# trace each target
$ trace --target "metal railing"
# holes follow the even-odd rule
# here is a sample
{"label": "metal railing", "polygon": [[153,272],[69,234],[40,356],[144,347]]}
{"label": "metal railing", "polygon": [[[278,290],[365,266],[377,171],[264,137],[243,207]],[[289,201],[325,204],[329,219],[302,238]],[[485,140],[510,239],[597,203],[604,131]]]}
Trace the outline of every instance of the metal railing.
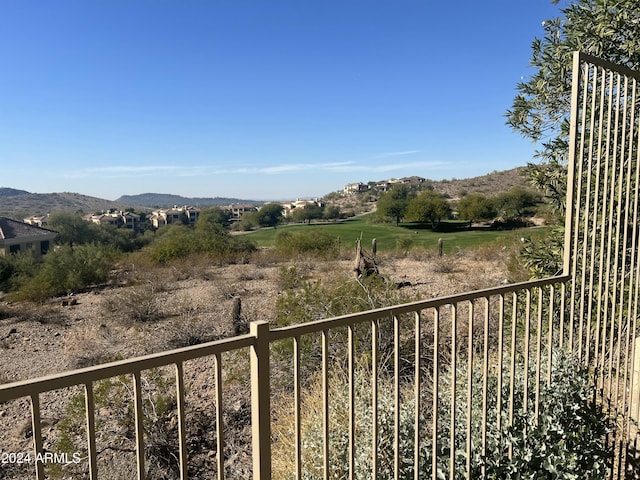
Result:
{"label": "metal railing", "polygon": [[[267,322],[253,322],[249,334],[200,345],[0,386],[0,402],[29,398],[34,459],[44,454],[41,398],[48,392],[82,386],[84,443],[81,464],[72,467],[91,480],[102,477],[101,450],[96,443],[104,421],[97,422],[96,400],[103,381],[118,377],[127,389],[133,420],[128,426],[134,446],[137,477],[146,478],[149,472],[149,403],[156,390],[147,385],[149,372],[162,367],[173,368],[175,408],[168,411],[176,426],[175,444],[170,454],[176,458],[176,477],[188,478],[191,458],[201,453],[193,451],[189,438],[190,411],[198,400],[185,379],[185,366],[210,359],[213,413],[209,427],[216,442],[206,477],[226,478],[235,472],[231,450],[245,443],[252,456],[250,470],[255,480],[275,478],[477,478],[486,474],[486,458],[497,450],[512,457],[515,447],[497,436],[525,414],[537,421],[558,360],[570,354],[590,370],[599,403],[618,427],[608,440],[617,447],[611,462],[611,477],[622,477],[633,464],[632,451],[638,440],[640,349],[636,349],[640,261],[637,254],[640,176],[635,73],[577,53],[574,58],[571,135],[564,270],[561,276],[443,297],[296,325],[271,329]],[[227,390],[232,387],[250,397],[251,440],[230,438],[233,431]],[[50,465],[39,461],[31,465],[38,480],[44,478]]]}

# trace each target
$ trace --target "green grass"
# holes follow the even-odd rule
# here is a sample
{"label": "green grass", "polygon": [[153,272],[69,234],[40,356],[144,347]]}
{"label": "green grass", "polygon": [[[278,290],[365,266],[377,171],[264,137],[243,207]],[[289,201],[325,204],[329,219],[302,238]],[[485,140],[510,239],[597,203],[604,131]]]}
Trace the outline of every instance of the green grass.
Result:
{"label": "green grass", "polygon": [[436,251],[438,239],[442,237],[444,244],[444,251],[449,252],[472,247],[500,240],[510,240],[533,234],[540,234],[542,229],[523,229],[507,231],[475,230],[462,230],[451,232],[434,232],[420,225],[410,224],[369,224],[366,215],[337,223],[327,224],[295,225],[281,226],[274,229],[265,229],[249,233],[247,238],[252,240],[260,247],[271,247],[275,245],[275,237],[279,231],[285,229],[289,231],[306,231],[312,229],[334,235],[340,239],[340,243],[343,247],[350,248],[355,245],[356,240],[361,237],[365,248],[370,248],[372,239],[377,238],[378,251],[388,251],[397,249],[397,240],[401,238],[408,238],[412,240],[411,248],[420,248]]}

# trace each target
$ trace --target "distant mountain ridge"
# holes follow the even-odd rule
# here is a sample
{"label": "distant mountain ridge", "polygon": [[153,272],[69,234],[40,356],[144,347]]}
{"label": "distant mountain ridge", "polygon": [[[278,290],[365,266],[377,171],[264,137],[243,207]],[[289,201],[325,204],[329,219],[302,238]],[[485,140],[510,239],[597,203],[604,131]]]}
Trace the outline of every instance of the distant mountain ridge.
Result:
{"label": "distant mountain ridge", "polygon": [[[129,207],[139,210],[150,210],[154,208],[169,208],[175,205],[200,207],[219,206],[242,203],[261,205],[263,201],[221,197],[207,198],[190,198],[177,195],[153,193],[147,193],[136,195],[125,195],[113,201],[70,192],[56,193],[33,193],[3,186],[0,190],[0,215],[18,220],[36,215],[44,215],[53,211],[62,210],[75,212],[92,213],[112,209],[124,210]],[[426,180],[434,189],[453,199],[472,193],[481,193],[487,195],[494,195],[517,186],[531,188],[523,171],[523,166],[509,170],[492,172],[486,175],[472,178],[443,180],[438,181]]]}
{"label": "distant mountain ridge", "polygon": [[29,192],[24,190],[15,189],[11,188],[4,187],[0,188],[0,197],[7,197],[26,194],[29,194]]}
{"label": "distant mountain ridge", "polygon": [[193,198],[185,197],[177,195],[156,193],[145,193],[136,195],[125,195],[120,197],[115,201],[120,203],[137,206],[151,208],[168,208],[174,206],[183,206],[185,205],[197,207],[218,206],[222,206],[241,203],[250,203],[259,205],[265,202],[260,201],[246,200],[235,198],[220,197],[206,198],[199,197]]}

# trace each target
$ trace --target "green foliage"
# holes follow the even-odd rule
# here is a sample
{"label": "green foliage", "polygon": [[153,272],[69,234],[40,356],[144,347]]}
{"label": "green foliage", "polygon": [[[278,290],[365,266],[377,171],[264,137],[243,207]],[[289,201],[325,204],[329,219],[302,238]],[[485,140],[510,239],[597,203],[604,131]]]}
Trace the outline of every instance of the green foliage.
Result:
{"label": "green foliage", "polygon": [[499,214],[506,216],[522,216],[531,208],[536,206],[541,200],[539,195],[529,190],[524,189],[520,187],[516,187],[495,197],[494,202],[495,207]]}
{"label": "green foliage", "polygon": [[449,203],[443,195],[432,190],[427,189],[423,191],[409,202],[407,209],[406,216],[408,220],[421,223],[431,223],[433,228],[443,219],[448,218],[451,214],[451,208]]}
{"label": "green foliage", "polygon": [[90,245],[62,246],[44,256],[36,268],[29,268],[28,272],[15,274],[12,297],[16,299],[41,300],[51,296],[81,290],[90,286],[104,283],[107,279],[117,252],[113,247],[92,244]]}
{"label": "green foliage", "polygon": [[471,222],[478,220],[482,220],[491,219],[495,217],[497,213],[495,206],[495,202],[490,198],[482,194],[475,193],[463,196],[458,203],[457,208],[460,218],[468,220]]}
{"label": "green foliage", "polygon": [[255,250],[255,245],[246,239],[230,236],[219,223],[204,223],[199,227],[195,228],[179,225],[173,225],[161,230],[155,241],[147,247],[146,252],[153,261],[160,263],[166,263],[195,254],[206,254],[215,259],[232,260],[247,254]]}
{"label": "green foliage", "polygon": [[293,220],[299,222],[305,222],[311,223],[311,221],[315,219],[319,219],[323,218],[324,208],[316,204],[309,204],[301,208],[297,208],[293,210],[292,215]]}
{"label": "green foliage", "polygon": [[337,238],[325,232],[309,231],[292,231],[287,230],[278,232],[275,239],[276,250],[288,255],[311,254],[325,258],[338,256],[339,250],[339,242]]}
{"label": "green foliage", "polygon": [[280,203],[272,203],[263,204],[258,211],[247,214],[251,217],[247,220],[252,219],[257,226],[264,227],[275,227],[283,221],[282,206]]}
{"label": "green foliage", "polygon": [[215,228],[214,225],[219,225],[225,227],[229,226],[231,215],[231,211],[216,207],[209,207],[201,210],[195,225],[195,229],[202,229]]}
{"label": "green foliage", "polygon": [[63,211],[50,213],[49,219],[48,228],[58,232],[57,243],[70,245],[91,243],[98,241],[100,227],[90,222],[84,220],[79,214]]}
{"label": "green foliage", "polygon": [[530,273],[532,278],[543,278],[561,274],[563,267],[564,235],[564,228],[555,228],[549,232],[547,236],[533,240],[527,237],[522,238],[522,246],[520,253],[523,263]]}
{"label": "green foliage", "polygon": [[381,195],[377,203],[377,215],[380,217],[386,217],[393,218],[397,226],[406,214],[410,200],[415,196],[408,186],[403,184],[396,185],[390,190]]}

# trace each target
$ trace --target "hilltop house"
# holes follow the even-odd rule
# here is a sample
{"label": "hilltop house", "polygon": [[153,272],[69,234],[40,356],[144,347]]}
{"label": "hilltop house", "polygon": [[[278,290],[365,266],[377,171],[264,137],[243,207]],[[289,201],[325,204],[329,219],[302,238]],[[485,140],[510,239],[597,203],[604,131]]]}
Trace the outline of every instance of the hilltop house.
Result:
{"label": "hilltop house", "polygon": [[57,232],[14,220],[4,217],[0,217],[0,255],[6,255],[19,252],[30,251],[35,255],[39,256],[47,252],[51,247],[53,241],[57,235]]}
{"label": "hilltop house", "polygon": [[286,218],[290,217],[293,211],[297,208],[303,208],[308,205],[316,205],[319,207],[323,207],[326,205],[322,201],[317,198],[313,200],[306,200],[296,199],[296,201],[290,202],[286,202],[281,204],[283,208],[283,216]]}

